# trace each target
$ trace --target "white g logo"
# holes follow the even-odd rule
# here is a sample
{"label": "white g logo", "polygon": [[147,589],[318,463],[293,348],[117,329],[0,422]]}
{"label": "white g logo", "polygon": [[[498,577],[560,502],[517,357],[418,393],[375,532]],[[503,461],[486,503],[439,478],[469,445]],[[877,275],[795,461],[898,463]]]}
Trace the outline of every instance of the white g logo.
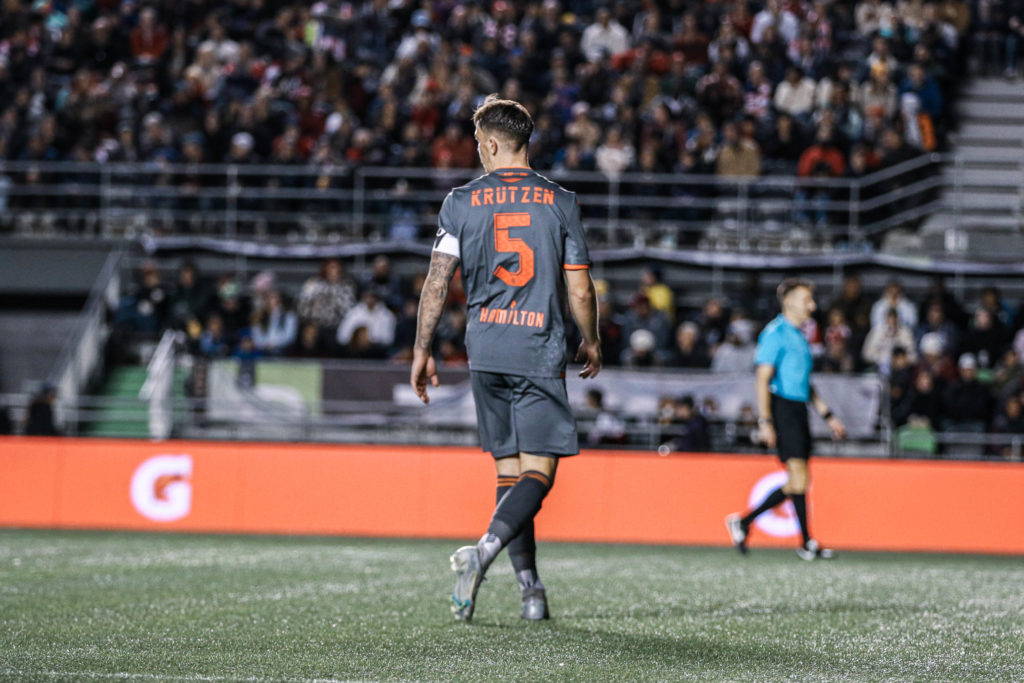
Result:
{"label": "white g logo", "polygon": [[[771,536],[778,537],[789,537],[799,534],[799,528],[792,502],[788,498],[784,503],[771,510],[767,511],[758,517],[754,524],[761,530]],[[754,486],[751,491],[748,502],[750,508],[755,508],[766,498],[769,493],[782,486],[788,481],[788,473],[779,471],[769,474],[761,478]]]}
{"label": "white g logo", "polygon": [[139,513],[154,521],[167,522],[181,519],[189,514],[191,507],[192,487],[191,482],[192,460],[190,455],[158,455],[144,461],[133,474],[130,491],[132,502]]}

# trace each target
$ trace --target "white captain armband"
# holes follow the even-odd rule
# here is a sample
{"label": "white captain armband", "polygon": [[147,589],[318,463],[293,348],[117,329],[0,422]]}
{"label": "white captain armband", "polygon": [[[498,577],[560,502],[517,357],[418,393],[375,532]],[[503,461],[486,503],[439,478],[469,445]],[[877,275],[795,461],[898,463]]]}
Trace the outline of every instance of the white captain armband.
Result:
{"label": "white captain armband", "polygon": [[446,232],[443,228],[439,228],[433,248],[433,250],[459,258],[460,258],[460,249],[458,239],[454,236]]}

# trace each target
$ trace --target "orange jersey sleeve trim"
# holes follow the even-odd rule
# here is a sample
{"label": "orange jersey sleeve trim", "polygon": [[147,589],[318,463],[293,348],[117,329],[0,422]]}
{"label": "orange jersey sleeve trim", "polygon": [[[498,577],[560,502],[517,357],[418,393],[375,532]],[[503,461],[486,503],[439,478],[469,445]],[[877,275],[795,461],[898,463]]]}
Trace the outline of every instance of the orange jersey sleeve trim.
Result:
{"label": "orange jersey sleeve trim", "polygon": [[563,268],[566,270],[588,270],[590,265],[585,264],[564,264]]}

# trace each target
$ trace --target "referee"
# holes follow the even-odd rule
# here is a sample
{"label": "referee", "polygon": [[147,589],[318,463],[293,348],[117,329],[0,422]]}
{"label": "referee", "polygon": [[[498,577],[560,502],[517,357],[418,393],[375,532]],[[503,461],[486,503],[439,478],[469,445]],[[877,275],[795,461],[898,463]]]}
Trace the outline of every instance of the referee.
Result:
{"label": "referee", "polygon": [[792,501],[802,533],[802,546],[796,551],[803,560],[832,559],[833,551],[823,548],[810,536],[807,515],[806,493],[809,481],[808,466],[812,443],[806,403],[810,402],[830,427],[834,439],[845,437],[845,427],[816,393],[810,383],[812,357],[809,345],[801,329],[816,309],[812,283],[802,279],[786,278],[776,290],[783,311],[761,331],[755,356],[759,438],[769,448],[777,446],[778,456],[786,467],[788,479],[785,485],[771,492],[759,506],[743,515],[733,514],[726,517],[726,525],[733,543],[741,553],[746,553],[750,526],[758,516],[788,499]]}

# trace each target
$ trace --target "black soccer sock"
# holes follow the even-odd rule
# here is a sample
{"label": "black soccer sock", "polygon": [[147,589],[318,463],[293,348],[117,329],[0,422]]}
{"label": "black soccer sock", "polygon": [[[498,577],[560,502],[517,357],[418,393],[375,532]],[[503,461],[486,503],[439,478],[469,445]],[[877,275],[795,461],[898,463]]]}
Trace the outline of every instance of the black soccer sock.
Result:
{"label": "black soccer sock", "polygon": [[783,502],[787,496],[783,491],[781,486],[770,493],[759,506],[752,511],[748,512],[741,520],[741,524],[745,527],[749,527],[758,516]]}
{"label": "black soccer sock", "polygon": [[[509,542],[506,548],[516,576],[522,590],[543,587],[536,569],[536,545],[532,518],[525,526],[521,532]],[[500,504],[505,495],[516,483],[518,478],[514,476],[498,475],[498,480],[496,492],[496,503]]]}
{"label": "black soccer sock", "polygon": [[496,499],[496,506],[501,503],[504,496],[510,491],[517,481],[519,477],[512,475],[499,475],[497,476]]}
{"label": "black soccer sock", "polygon": [[487,532],[477,545],[481,551],[481,563],[486,568],[498,553],[523,531],[540,509],[544,498],[550,490],[552,482],[548,476],[538,471],[529,470],[521,474],[517,482],[504,496],[496,508]]}
{"label": "black soccer sock", "polygon": [[809,531],[807,516],[806,498],[806,494],[792,494],[790,497],[793,503],[803,539],[804,546],[811,538]]}

